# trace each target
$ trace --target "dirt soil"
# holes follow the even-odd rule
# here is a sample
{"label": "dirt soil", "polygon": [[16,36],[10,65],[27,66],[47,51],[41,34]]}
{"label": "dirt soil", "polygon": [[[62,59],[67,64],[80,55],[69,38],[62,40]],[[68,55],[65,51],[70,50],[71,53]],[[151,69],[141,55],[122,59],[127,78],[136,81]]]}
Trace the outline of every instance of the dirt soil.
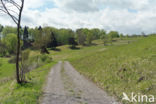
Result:
{"label": "dirt soil", "polygon": [[43,97],[41,101],[41,104],[120,104],[113,98],[107,95],[106,92],[99,88],[92,82],[87,79],[83,76],[78,73],[72,66],[69,62],[64,62],[64,63],[60,61],[59,63],[54,66],[49,74],[46,87],[45,86]]}

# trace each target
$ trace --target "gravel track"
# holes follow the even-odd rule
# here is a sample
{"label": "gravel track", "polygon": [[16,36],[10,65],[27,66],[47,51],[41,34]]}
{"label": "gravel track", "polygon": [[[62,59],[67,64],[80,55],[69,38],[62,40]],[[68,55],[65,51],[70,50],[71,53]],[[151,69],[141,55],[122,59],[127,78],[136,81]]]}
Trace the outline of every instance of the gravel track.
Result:
{"label": "gravel track", "polygon": [[106,94],[102,89],[98,88],[95,84],[88,80],[83,76],[78,73],[72,66],[69,62],[64,62],[64,63],[60,61],[58,64],[57,64],[52,68],[50,74],[49,72],[46,88],[45,86],[43,97],[41,101],[41,104],[119,104],[119,103],[115,101],[116,100]]}

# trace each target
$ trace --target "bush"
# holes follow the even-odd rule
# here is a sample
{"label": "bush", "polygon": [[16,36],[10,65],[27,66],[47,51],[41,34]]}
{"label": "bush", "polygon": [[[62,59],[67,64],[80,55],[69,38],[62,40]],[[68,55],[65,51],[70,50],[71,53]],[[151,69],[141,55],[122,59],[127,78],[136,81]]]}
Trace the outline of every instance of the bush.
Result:
{"label": "bush", "polygon": [[29,58],[29,65],[33,66],[33,70],[34,69],[43,65],[46,63],[50,63],[52,60],[52,58],[47,55],[43,54],[45,55],[39,55]]}
{"label": "bush", "polygon": [[28,60],[30,52],[30,50],[26,50],[22,52],[22,61],[24,61]]}
{"label": "bush", "polygon": [[47,55],[41,55],[40,58],[42,62],[48,63],[52,61],[52,58]]}
{"label": "bush", "polygon": [[8,62],[11,63],[16,63],[16,56],[12,56],[9,60]]}
{"label": "bush", "polygon": [[0,43],[0,57],[6,56],[7,54],[7,49],[6,45],[1,42]]}

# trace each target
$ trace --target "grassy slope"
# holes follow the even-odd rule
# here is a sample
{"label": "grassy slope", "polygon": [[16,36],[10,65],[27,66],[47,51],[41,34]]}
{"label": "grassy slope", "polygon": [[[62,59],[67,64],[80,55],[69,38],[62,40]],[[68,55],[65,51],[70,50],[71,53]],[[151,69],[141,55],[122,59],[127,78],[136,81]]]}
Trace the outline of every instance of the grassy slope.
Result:
{"label": "grassy slope", "polygon": [[21,86],[21,85],[16,84],[16,81],[14,80],[12,80],[8,82],[4,83],[0,85],[0,102],[3,104],[36,104],[37,101],[38,103],[38,99],[39,97],[42,93],[42,86],[44,85],[46,76],[48,74],[49,70],[56,62],[52,62],[34,70],[27,75],[29,82],[30,83],[25,84]]}
{"label": "grassy slope", "polygon": [[[86,52],[80,53],[81,57],[78,57],[71,59],[70,58],[71,62],[77,70],[88,77],[95,82],[100,86],[106,90],[111,94],[117,96],[120,100],[122,96],[122,92],[131,93],[131,92],[147,94],[152,94],[156,96],[156,37],[150,37],[142,39],[127,45],[110,46],[103,48],[100,47],[102,46],[97,46],[100,48],[94,47],[92,49],[93,53],[87,55],[87,51],[92,51],[91,50],[87,50]],[[139,79],[143,79],[144,80],[139,81]]]}

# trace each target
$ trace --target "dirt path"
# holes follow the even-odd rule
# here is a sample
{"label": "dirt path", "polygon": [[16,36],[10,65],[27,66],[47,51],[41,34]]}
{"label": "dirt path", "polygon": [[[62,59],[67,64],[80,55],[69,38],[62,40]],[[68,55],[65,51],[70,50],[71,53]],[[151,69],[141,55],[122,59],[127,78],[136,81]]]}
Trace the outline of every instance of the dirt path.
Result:
{"label": "dirt path", "polygon": [[65,63],[59,62],[59,63],[53,67],[48,77],[47,85],[44,92],[43,98],[41,102],[41,104],[119,104],[112,98],[107,95],[103,90],[99,88],[94,84],[81,75],[71,66],[69,62],[63,62]]}

